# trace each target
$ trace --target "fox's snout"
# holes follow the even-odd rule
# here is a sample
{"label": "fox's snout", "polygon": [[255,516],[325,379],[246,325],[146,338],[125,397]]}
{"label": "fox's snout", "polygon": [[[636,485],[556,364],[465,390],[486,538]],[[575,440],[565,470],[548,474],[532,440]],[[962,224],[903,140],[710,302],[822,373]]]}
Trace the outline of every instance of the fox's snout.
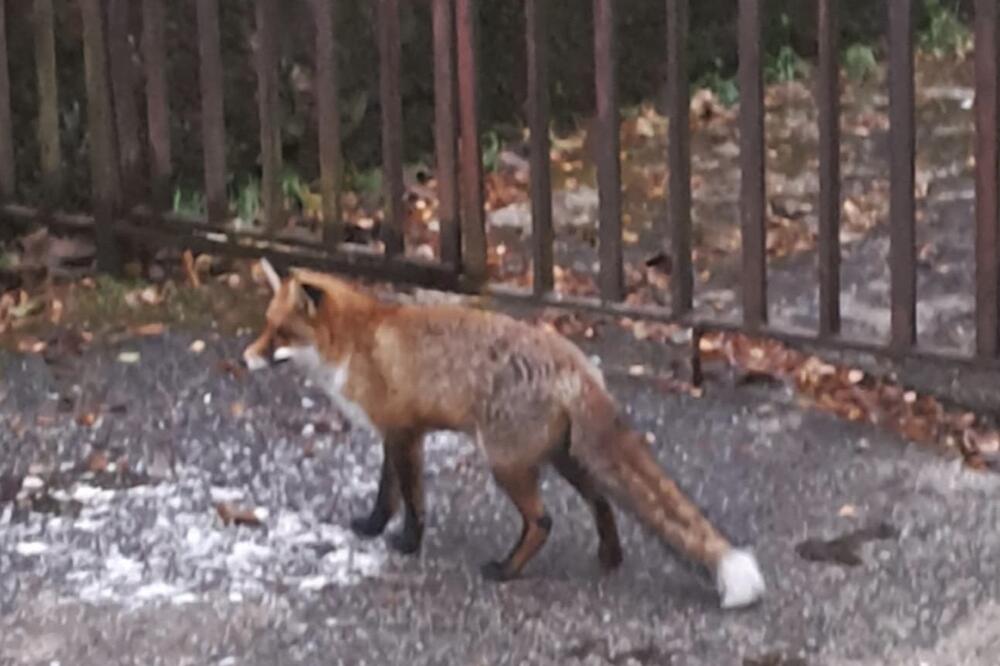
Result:
{"label": "fox's snout", "polygon": [[270,363],[267,358],[253,351],[248,348],[243,354],[241,360],[243,365],[247,370],[254,371],[262,369],[270,365]]}
{"label": "fox's snout", "polygon": [[267,367],[289,361],[295,356],[293,348],[284,346],[276,347],[269,341],[257,340],[246,348],[241,359],[244,366],[251,371],[259,370]]}
{"label": "fox's snout", "polygon": [[242,357],[242,363],[248,370],[253,371],[262,369],[287,359],[287,356],[279,353],[280,349],[275,349],[271,338],[262,336],[249,345],[244,351]]}

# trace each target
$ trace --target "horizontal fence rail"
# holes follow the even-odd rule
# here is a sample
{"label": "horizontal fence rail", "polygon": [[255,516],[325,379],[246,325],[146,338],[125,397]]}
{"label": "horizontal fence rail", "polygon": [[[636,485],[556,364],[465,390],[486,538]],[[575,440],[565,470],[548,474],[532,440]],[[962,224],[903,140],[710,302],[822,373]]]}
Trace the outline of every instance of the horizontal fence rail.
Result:
{"label": "horizontal fence rail", "polygon": [[[282,1],[253,0],[252,37],[243,56],[251,58],[255,99],[224,99],[227,74],[220,0],[195,0],[193,8],[159,0],[80,0],[90,194],[85,213],[61,209],[67,174],[60,136],[59,39],[52,0],[24,2],[32,26],[13,25],[11,3],[0,0],[0,210],[7,221],[41,220],[96,237],[100,268],[114,271],[122,261],[120,239],[155,245],[169,244],[236,256],[266,255],[279,261],[449,289],[484,291],[497,297],[624,316],[683,322],[701,330],[737,330],[808,344],[889,355],[994,363],[1000,352],[1000,149],[998,9],[996,0],[975,0],[975,355],[970,359],[931,352],[918,346],[915,167],[914,1],[885,2],[889,82],[889,339],[883,342],[850,340],[841,331],[840,4],[833,0],[815,0],[817,48],[814,100],[818,113],[817,330],[785,330],[770,322],[768,290],[768,218],[762,28],[770,21],[764,0],[734,0],[738,41],[739,210],[741,319],[719,322],[696,309],[689,73],[690,0],[665,0],[664,62],[668,124],[665,160],[667,171],[665,214],[655,227],[671,264],[668,306],[639,307],[629,304],[625,260],[618,72],[620,50],[629,46],[615,15],[622,10],[616,0],[591,0],[595,116],[593,150],[598,194],[596,296],[588,299],[558,293],[549,130],[552,122],[549,39],[562,27],[549,22],[550,0],[523,0],[524,54],[531,227],[529,252],[531,289],[521,290],[490,284],[480,101],[481,0],[431,0],[427,3],[433,63],[433,128],[439,260],[407,255],[407,187],[404,175],[404,139],[411,128],[404,123],[402,29],[400,0],[375,0],[370,6],[375,47],[383,202],[375,249],[349,242],[342,201],[348,164],[343,145],[348,101],[343,98],[343,0],[289,0],[307,7],[313,31],[297,39],[310,51],[317,119],[315,128],[320,224],[312,240],[282,235],[289,214],[285,202],[281,83]],[[176,11],[192,13],[200,149],[203,216],[172,213],[170,197],[182,155],[171,134],[175,113],[165,16]],[[30,186],[45,193],[45,210],[25,205],[20,198],[28,173],[17,173],[9,71],[8,34],[23,27],[33,35],[35,105],[33,121],[39,148]],[[255,115],[259,153],[261,210],[258,229],[235,225],[227,176],[227,109]]]}

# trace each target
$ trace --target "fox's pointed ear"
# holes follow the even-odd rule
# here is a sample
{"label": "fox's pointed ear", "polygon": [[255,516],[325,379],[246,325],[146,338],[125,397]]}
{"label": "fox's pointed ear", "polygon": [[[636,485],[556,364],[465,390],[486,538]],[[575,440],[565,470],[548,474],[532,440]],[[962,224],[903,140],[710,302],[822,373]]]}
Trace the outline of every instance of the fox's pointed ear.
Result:
{"label": "fox's pointed ear", "polygon": [[279,291],[281,283],[281,280],[277,272],[271,264],[265,257],[260,260],[260,266],[270,287],[275,293]]}
{"label": "fox's pointed ear", "polygon": [[326,293],[320,288],[314,285],[306,283],[300,283],[306,304],[306,311],[312,317],[319,308]]}

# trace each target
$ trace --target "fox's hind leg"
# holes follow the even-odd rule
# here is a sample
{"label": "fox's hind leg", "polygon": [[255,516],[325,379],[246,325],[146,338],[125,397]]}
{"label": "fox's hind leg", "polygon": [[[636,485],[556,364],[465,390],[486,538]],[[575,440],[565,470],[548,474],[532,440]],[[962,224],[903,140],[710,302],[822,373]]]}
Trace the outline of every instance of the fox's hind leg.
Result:
{"label": "fox's hind leg", "polygon": [[488,562],[482,566],[482,574],[487,580],[504,581],[516,577],[527,563],[543,546],[549,534],[552,522],[543,505],[538,484],[539,471],[537,465],[529,465],[493,466],[493,474],[498,484],[508,495],[520,513],[523,521],[521,536],[515,546],[504,560]]}
{"label": "fox's hind leg", "polygon": [[394,445],[390,435],[383,440],[383,459],[379,484],[374,506],[368,515],[354,518],[351,523],[352,530],[360,536],[367,538],[373,538],[381,535],[398,508],[400,496],[399,484],[395,468],[394,460],[390,450]]}
{"label": "fox's hind leg", "polygon": [[610,503],[598,488],[592,476],[579,462],[572,458],[568,450],[564,448],[557,451],[552,458],[552,463],[557,472],[572,485],[589,506],[594,517],[599,540],[598,558],[602,568],[606,571],[614,570],[622,563],[623,555],[615,520]]}

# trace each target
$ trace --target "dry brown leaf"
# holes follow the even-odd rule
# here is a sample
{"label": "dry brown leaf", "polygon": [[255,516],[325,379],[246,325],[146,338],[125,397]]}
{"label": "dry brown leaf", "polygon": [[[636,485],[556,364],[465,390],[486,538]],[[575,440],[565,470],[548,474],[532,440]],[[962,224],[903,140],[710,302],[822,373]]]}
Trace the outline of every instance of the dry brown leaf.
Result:
{"label": "dry brown leaf", "polygon": [[186,249],[183,253],[182,258],[183,267],[189,284],[193,287],[197,288],[201,287],[201,281],[195,266],[195,259],[190,249]]}
{"label": "dry brown leaf", "polygon": [[94,412],[86,412],[77,416],[76,421],[78,425],[85,427],[92,427],[97,422],[99,415]]}
{"label": "dry brown leaf", "polygon": [[47,348],[47,343],[32,336],[29,336],[18,340],[17,347],[19,352],[23,353],[40,354]]}
{"label": "dry brown leaf", "polygon": [[235,506],[228,503],[222,502],[215,505],[216,510],[224,525],[228,525],[259,527],[264,525],[254,510]]}
{"label": "dry brown leaf", "polygon": [[843,517],[855,517],[857,513],[856,507],[850,504],[845,504],[840,508],[838,512],[838,516]]}
{"label": "dry brown leaf", "polygon": [[93,450],[88,456],[85,462],[87,470],[93,473],[100,473],[106,471],[108,468],[110,460],[108,455],[105,451],[99,450]]}
{"label": "dry brown leaf", "polygon": [[139,292],[139,298],[142,303],[146,305],[153,306],[160,304],[163,300],[162,295],[155,286],[150,286],[143,289]]}
{"label": "dry brown leaf", "polygon": [[58,299],[53,299],[49,304],[49,320],[52,325],[57,325],[61,322],[64,312],[64,305],[62,301]]}
{"label": "dry brown leaf", "polygon": [[157,336],[163,334],[167,327],[161,322],[154,322],[133,327],[130,329],[133,334],[139,336]]}

